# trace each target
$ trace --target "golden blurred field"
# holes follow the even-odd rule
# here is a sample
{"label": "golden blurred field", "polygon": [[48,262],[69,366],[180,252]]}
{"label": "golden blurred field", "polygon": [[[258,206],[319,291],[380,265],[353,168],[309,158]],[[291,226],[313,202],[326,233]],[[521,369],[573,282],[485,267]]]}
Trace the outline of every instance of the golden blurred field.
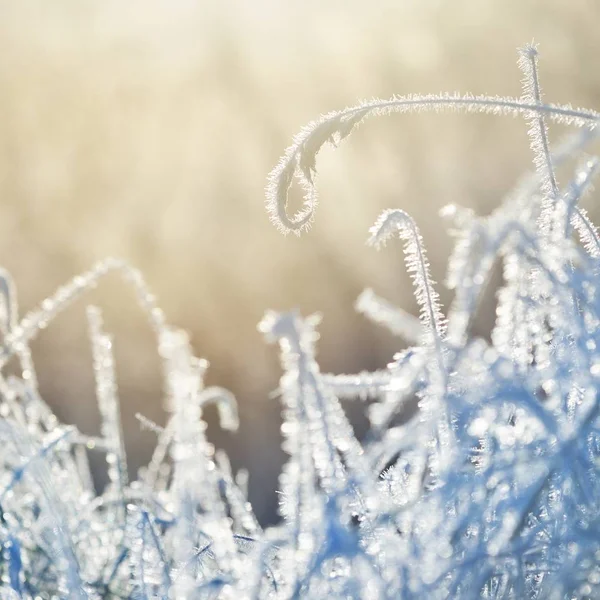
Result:
{"label": "golden blurred field", "polygon": [[[524,122],[462,115],[397,116],[367,122],[338,151],[324,150],[319,161],[321,202],[313,231],[299,239],[281,237],[269,222],[263,207],[265,178],[295,133],[307,122],[322,113],[372,96],[453,90],[519,95],[516,47],[534,38],[540,44],[542,81],[548,100],[600,109],[599,33],[600,5],[593,0],[416,1],[327,1],[223,0],[217,3],[157,0],[60,0],[56,2],[0,0],[0,262],[15,275],[23,311],[34,306],[64,281],[106,255],[122,256],[143,271],[172,323],[190,331],[197,354],[210,359],[209,382],[232,388],[239,400],[242,426],[235,438],[211,429],[213,439],[228,449],[235,465],[251,469],[251,498],[263,520],[273,515],[275,479],[280,461],[277,401],[268,398],[279,377],[276,349],[265,345],[255,327],[266,308],[324,312],[319,356],[324,371],[347,372],[383,366],[402,344],[353,313],[354,300],[365,285],[408,309],[415,309],[398,244],[379,254],[363,245],[368,229],[382,208],[403,207],[415,217],[428,244],[435,277],[441,282],[451,243],[437,210],[449,202],[490,210],[531,162]],[[114,333],[129,460],[134,469],[146,460],[154,440],[151,433],[141,431],[133,416],[137,410],[162,423],[158,361],[154,342],[126,286],[111,278],[88,299],[105,307],[108,326]],[[83,302],[79,302],[33,344],[43,394],[62,418],[93,434],[98,428]],[[490,306],[480,319],[481,332],[493,313]]]}

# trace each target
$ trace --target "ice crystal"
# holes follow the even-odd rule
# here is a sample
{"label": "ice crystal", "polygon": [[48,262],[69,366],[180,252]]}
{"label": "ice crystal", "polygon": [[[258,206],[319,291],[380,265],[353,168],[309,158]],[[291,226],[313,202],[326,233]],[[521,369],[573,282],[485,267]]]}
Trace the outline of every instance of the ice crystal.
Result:
{"label": "ice crystal", "polygon": [[[226,455],[207,442],[203,408],[216,403],[222,428],[237,429],[236,399],[223,388],[203,386],[207,362],[195,357],[186,333],[169,325],[138,271],[110,258],[65,285],[20,320],[15,286],[8,272],[0,271],[0,598],[147,598],[289,600],[298,598],[417,599],[566,599],[600,597],[600,284],[600,236],[578,201],[589,191],[599,160],[581,154],[597,135],[600,113],[542,103],[537,50],[532,44],[519,51],[524,93],[519,99],[449,94],[376,100],[325,116],[303,129],[269,178],[267,197],[270,216],[282,231],[299,233],[311,223],[316,203],[316,154],[326,142],[340,143],[366,117],[396,112],[448,109],[522,116],[527,122],[535,167],[493,213],[484,218],[454,205],[443,209],[457,243],[449,261],[447,284],[456,294],[444,316],[429,269],[424,241],[414,220],[401,209],[386,210],[371,229],[371,243],[379,247],[395,233],[403,240],[407,268],[412,278],[420,314],[414,318],[366,289],[356,309],[411,343],[382,370],[346,375],[321,373],[315,357],[320,317],[268,312],[258,327],[268,341],[278,344],[284,373],[277,391],[283,408],[283,450],[288,454],[279,483],[281,524],[262,530],[247,499],[247,474],[233,473]],[[149,465],[135,476],[127,472],[113,354],[113,337],[105,331],[100,308],[89,307],[88,316],[101,429],[95,438],[59,422],[39,393],[29,342],[75,299],[114,270],[132,285],[155,334],[164,372],[164,404],[169,416],[163,428],[139,414],[140,424],[158,437]],[[502,264],[503,276],[491,342],[473,337],[470,326],[494,263]],[[340,401],[368,398],[371,428],[362,443],[357,440]],[[104,453],[109,484],[96,492],[88,464],[89,452]],[[555,149],[550,147],[548,125],[551,120],[583,128]],[[286,214],[287,194],[295,175],[306,191],[305,206],[296,216]],[[561,188],[555,170],[570,158],[579,163],[570,182]],[[5,367],[16,360],[21,375],[8,375]],[[416,399],[419,409],[409,414],[404,409]]]}

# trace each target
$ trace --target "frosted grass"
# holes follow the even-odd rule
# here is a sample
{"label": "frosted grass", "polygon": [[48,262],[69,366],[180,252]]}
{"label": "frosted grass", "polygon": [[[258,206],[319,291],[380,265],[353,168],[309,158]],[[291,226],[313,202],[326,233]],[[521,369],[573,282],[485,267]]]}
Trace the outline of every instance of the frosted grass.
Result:
{"label": "frosted grass", "polygon": [[[268,311],[258,327],[268,342],[279,346],[283,374],[277,391],[283,410],[283,448],[288,456],[279,480],[281,524],[262,530],[247,500],[247,474],[233,473],[227,457],[206,441],[205,404],[216,403],[222,428],[237,429],[236,401],[226,389],[203,386],[207,362],[195,357],[186,333],[170,326],[138,271],[115,259],[107,259],[59,289],[37,309],[19,319],[16,289],[8,272],[0,271],[0,368],[17,359],[20,376],[0,375],[0,598],[134,598],[291,600],[296,598],[417,599],[570,599],[600,597],[600,424],[598,391],[600,379],[600,236],[579,204],[598,169],[598,159],[582,154],[597,134],[598,112],[542,103],[536,48],[529,45],[519,52],[524,96],[515,99],[449,94],[376,100],[322,117],[301,131],[269,178],[266,208],[281,231],[299,233],[311,223],[316,205],[316,155],[325,142],[340,143],[365,117],[417,110],[462,110],[523,117],[527,123],[535,168],[488,218],[456,206],[443,209],[457,243],[449,261],[447,283],[456,296],[445,314],[428,268],[425,243],[414,220],[398,207],[384,212],[371,229],[371,243],[378,247],[396,235],[400,238],[421,314],[415,318],[366,290],[356,309],[413,344],[379,371],[345,375],[322,374],[314,357],[320,317]],[[76,299],[114,270],[132,285],[156,335],[164,373],[164,404],[169,416],[164,429],[140,414],[140,425],[157,435],[156,449],[147,467],[136,474],[127,473],[113,354],[113,336],[105,331],[100,308],[89,307],[88,316],[101,429],[97,438],[60,423],[39,393],[29,342]],[[472,337],[469,328],[493,264],[500,261],[504,275],[491,342]],[[362,444],[355,437],[340,401],[353,398],[373,400],[367,411],[372,428]],[[93,487],[88,453],[103,452],[108,466],[108,485],[98,493]],[[584,129],[553,150],[547,130],[551,119]],[[297,216],[286,214],[287,194],[295,176],[306,190],[305,207]],[[579,165],[565,187],[556,180],[556,167],[571,158]],[[401,426],[394,419],[414,397],[420,408]]]}

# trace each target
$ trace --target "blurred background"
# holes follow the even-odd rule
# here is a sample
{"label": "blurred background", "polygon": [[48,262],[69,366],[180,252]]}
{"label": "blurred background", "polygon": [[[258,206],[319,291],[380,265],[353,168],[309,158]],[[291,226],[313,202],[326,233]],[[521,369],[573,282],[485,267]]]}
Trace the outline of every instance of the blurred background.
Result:
{"label": "blurred background", "polygon": [[[319,358],[323,372],[349,372],[383,367],[404,344],[353,313],[355,297],[367,286],[406,309],[416,310],[398,243],[379,253],[364,246],[368,228],[383,208],[402,207],[414,215],[428,244],[434,277],[442,283],[451,241],[437,211],[450,202],[489,212],[531,164],[525,125],[521,120],[459,115],[399,115],[369,121],[338,149],[325,148],[318,160],[321,201],[313,229],[301,238],[281,236],[270,224],[264,209],[264,180],[297,131],[317,115],[374,96],[452,90],[520,95],[520,74],[516,66],[516,47],[535,39],[540,45],[542,82],[548,100],[600,109],[599,35],[600,5],[594,0],[433,1],[223,0],[216,2],[181,0],[57,0],[0,0],[0,263],[12,272],[19,289],[21,312],[32,308],[63,282],[107,255],[122,257],[141,269],[172,324],[189,330],[196,353],[210,361],[208,383],[229,387],[238,398],[242,426],[236,436],[219,431],[215,413],[208,411],[210,439],[227,450],[235,467],[250,469],[250,497],[263,523],[276,518],[276,478],[281,464],[279,403],[268,397],[280,378],[277,349],[266,345],[255,328],[266,308],[323,312]],[[139,429],[136,411],[164,424],[156,343],[128,288],[112,276],[43,332],[33,345],[42,393],[60,417],[92,435],[100,431],[84,310],[88,302],[100,303],[113,333],[128,456],[132,470],[145,463],[154,444],[154,434]],[[478,332],[484,335],[494,314],[491,302],[478,318]],[[346,405],[360,433],[365,426],[361,405]],[[442,300],[450,300],[440,283]],[[555,126],[553,140],[563,132]]]}

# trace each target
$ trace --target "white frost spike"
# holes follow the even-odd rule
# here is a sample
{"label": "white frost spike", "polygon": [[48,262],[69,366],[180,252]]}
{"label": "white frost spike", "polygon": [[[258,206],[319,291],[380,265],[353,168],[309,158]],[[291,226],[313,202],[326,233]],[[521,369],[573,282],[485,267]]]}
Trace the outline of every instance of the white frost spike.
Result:
{"label": "white frost spike", "polygon": [[[204,372],[208,363],[193,357],[187,334],[183,330],[166,329],[161,337],[159,349],[166,368],[168,398],[167,405],[172,414],[171,420],[162,437],[168,432],[172,432],[171,456],[174,464],[173,475],[170,491],[180,516],[172,533],[175,562],[187,566],[194,555],[194,549],[197,544],[196,524],[197,514],[201,511],[206,533],[210,537],[211,551],[220,570],[236,577],[239,566],[233,535],[219,487],[219,479],[213,458],[214,450],[205,437],[206,422],[202,419],[202,407],[209,402],[217,403],[224,424],[232,429],[238,425],[234,397],[220,388],[211,388],[201,391]],[[191,567],[181,570],[174,585],[176,594],[188,597],[193,589],[195,576]]]}
{"label": "white frost spike", "polygon": [[325,399],[318,388],[317,374],[318,370],[313,358],[313,345],[318,336],[314,328],[321,316],[314,315],[304,322],[296,313],[279,314],[270,311],[259,325],[259,329],[271,340],[280,342],[282,363],[287,372],[286,376],[282,377],[281,386],[283,398],[289,397],[287,403],[290,407],[297,406],[298,421],[297,426],[304,427],[308,425],[309,443],[311,447],[314,467],[319,476],[321,484],[326,493],[335,494],[346,485],[347,479],[346,472],[338,455],[336,444],[337,432],[331,430],[330,422],[327,418],[329,398]]}
{"label": "white frost spike", "polygon": [[257,327],[269,342],[281,341],[282,352],[281,357],[282,363],[286,369],[294,369],[293,373],[281,379],[281,398],[283,405],[283,423],[281,429],[284,439],[282,448],[290,457],[283,467],[279,478],[281,494],[280,513],[285,520],[287,527],[286,536],[289,540],[290,547],[283,554],[282,560],[288,588],[293,589],[309,564],[315,531],[318,523],[321,505],[320,499],[315,492],[315,469],[309,431],[306,426],[307,418],[305,402],[293,380],[298,377],[294,356],[299,357],[300,348],[287,342],[286,339],[293,334],[292,315],[282,315],[269,311]]}
{"label": "white frost spike", "polygon": [[[102,436],[108,448],[106,458],[108,465],[108,476],[112,485],[117,487],[122,497],[128,482],[127,471],[127,464],[122,430],[111,337],[103,332],[102,314],[99,308],[90,305],[87,311],[94,366],[97,402],[102,420],[101,430]],[[123,512],[121,519],[126,518]]]}
{"label": "white frost spike", "polygon": [[379,249],[396,231],[404,242],[404,255],[406,265],[415,289],[415,297],[420,307],[420,315],[424,333],[422,337],[423,345],[435,353],[436,366],[431,369],[431,385],[420,394],[419,406],[424,419],[435,419],[437,413],[441,411],[443,418],[439,420],[437,428],[437,439],[433,443],[435,447],[432,453],[432,471],[436,475],[444,461],[449,460],[452,443],[451,418],[446,403],[440,404],[441,399],[445,393],[447,384],[447,376],[444,352],[444,338],[447,325],[439,304],[439,299],[429,272],[429,265],[420,232],[414,221],[404,210],[392,209],[383,212],[370,230],[369,244]]}
{"label": "white frost spike", "polygon": [[319,477],[319,486],[329,498],[336,498],[340,495],[345,495],[348,502],[354,496],[353,502],[365,502],[364,506],[358,506],[354,509],[366,519],[370,511],[368,499],[373,500],[368,489],[371,474],[362,449],[344,412],[338,399],[324,383],[314,356],[314,341],[319,338],[315,328],[320,319],[318,315],[303,319],[296,313],[279,314],[269,312],[258,327],[271,339],[278,340],[281,348],[282,363],[286,371],[281,383],[282,396],[289,406],[298,406],[299,426],[308,428],[308,436],[315,470]]}
{"label": "white frost spike", "polygon": [[400,209],[390,209],[383,212],[370,230],[371,236],[367,242],[371,245],[380,249],[396,231],[405,243],[404,249],[405,261],[415,288],[415,296],[420,308],[420,316],[423,327],[423,342],[435,349],[440,370],[444,371],[443,348],[443,342],[446,326],[445,320],[440,307],[438,295],[434,288],[434,283],[430,275],[428,262],[421,234],[414,220],[404,211]]}
{"label": "white frost spike", "polygon": [[421,324],[418,319],[406,311],[391,304],[391,303],[375,294],[372,289],[366,288],[360,295],[355,303],[355,307],[358,312],[364,315],[372,321],[385,327],[394,334],[400,336],[410,343],[414,344],[418,343],[421,338],[423,333]]}
{"label": "white frost spike", "polygon": [[[548,132],[544,112],[531,110],[526,112],[525,116],[530,125],[529,132],[530,145],[534,155],[534,162],[541,179],[541,187],[546,198],[556,199],[559,193],[551,158],[548,139]],[[538,57],[538,52],[535,45],[529,44],[519,51],[520,58],[518,64],[523,74],[523,92],[522,101],[528,104],[540,107],[542,106],[542,94],[539,79],[537,63]]]}

